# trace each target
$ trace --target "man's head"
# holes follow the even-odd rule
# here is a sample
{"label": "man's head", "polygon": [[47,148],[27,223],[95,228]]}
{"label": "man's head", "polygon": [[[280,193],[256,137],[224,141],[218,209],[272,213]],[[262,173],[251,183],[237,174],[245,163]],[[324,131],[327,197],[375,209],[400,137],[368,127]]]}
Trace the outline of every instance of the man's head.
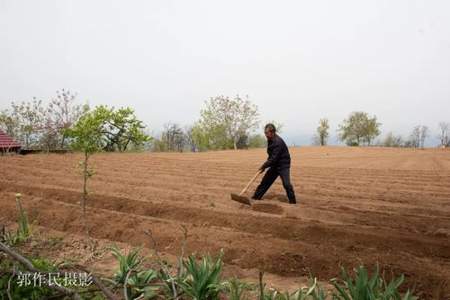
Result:
{"label": "man's head", "polygon": [[267,123],[269,124],[266,124],[264,129],[264,133],[267,139],[268,140],[272,140],[276,134],[276,130],[275,126],[271,123]]}

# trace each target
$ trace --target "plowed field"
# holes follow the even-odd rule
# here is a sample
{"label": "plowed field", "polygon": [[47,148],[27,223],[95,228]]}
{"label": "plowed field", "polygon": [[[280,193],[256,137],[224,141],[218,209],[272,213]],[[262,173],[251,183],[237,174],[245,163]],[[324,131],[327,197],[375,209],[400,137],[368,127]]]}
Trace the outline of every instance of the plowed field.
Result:
{"label": "plowed field", "polygon": [[[292,179],[299,201],[299,205],[288,205],[279,179],[263,200],[250,209],[230,200],[230,193],[240,191],[266,157],[265,150],[226,151],[202,153],[152,153],[96,154],[91,159],[96,174],[89,183],[90,196],[87,210],[94,238],[135,245],[150,245],[144,230],[151,229],[162,252],[173,255],[178,255],[181,240],[180,225],[184,224],[189,229],[188,252],[215,253],[224,248],[226,267],[240,277],[248,270],[262,269],[283,281],[312,274],[325,281],[340,274],[340,265],[350,268],[362,263],[370,267],[378,265],[387,275],[405,273],[408,285],[427,298],[438,290],[450,294],[450,263],[450,150],[427,150],[329,147],[323,148],[305,147],[291,149],[292,161]],[[24,204],[31,219],[39,226],[70,234],[81,234],[79,201],[82,182],[78,163],[82,158],[79,154],[53,155],[37,155],[0,157],[0,219],[13,222],[17,218],[13,193],[23,193]]]}

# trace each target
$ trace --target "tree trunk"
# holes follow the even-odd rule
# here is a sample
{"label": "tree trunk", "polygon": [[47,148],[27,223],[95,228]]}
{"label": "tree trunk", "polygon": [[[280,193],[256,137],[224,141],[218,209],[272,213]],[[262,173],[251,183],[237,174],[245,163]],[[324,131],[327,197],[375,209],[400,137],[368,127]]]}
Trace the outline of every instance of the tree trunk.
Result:
{"label": "tree trunk", "polygon": [[25,135],[26,149],[29,149],[29,134],[27,134]]}
{"label": "tree trunk", "polygon": [[65,134],[63,134],[61,143],[60,148],[63,149],[64,149],[65,138],[66,138]]}
{"label": "tree trunk", "polygon": [[87,197],[88,193],[87,188],[87,182],[89,177],[88,164],[89,155],[87,151],[85,151],[85,155],[83,169],[83,191],[81,207],[82,205],[82,211],[83,225],[86,232],[87,236],[89,236],[89,230],[87,225],[86,208]]}

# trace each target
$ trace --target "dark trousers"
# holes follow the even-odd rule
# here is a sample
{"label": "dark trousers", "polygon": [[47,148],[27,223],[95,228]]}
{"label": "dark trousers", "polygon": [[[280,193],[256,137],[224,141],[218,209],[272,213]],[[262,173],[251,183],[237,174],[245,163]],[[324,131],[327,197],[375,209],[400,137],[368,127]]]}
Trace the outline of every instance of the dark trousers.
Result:
{"label": "dark trousers", "polygon": [[271,167],[265,174],[261,182],[256,189],[254,194],[252,198],[258,200],[260,200],[271,186],[278,176],[280,176],[282,181],[283,186],[286,191],[287,196],[289,200],[289,203],[296,204],[296,199],[293,187],[290,180],[290,168],[285,168],[279,169],[275,167]]}

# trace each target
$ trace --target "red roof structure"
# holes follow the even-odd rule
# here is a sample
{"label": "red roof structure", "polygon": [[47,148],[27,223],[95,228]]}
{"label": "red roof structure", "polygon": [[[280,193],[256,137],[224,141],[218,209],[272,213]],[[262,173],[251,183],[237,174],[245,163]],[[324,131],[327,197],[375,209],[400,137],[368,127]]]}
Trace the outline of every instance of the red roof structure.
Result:
{"label": "red roof structure", "polygon": [[20,149],[21,147],[22,146],[18,143],[12,138],[2,131],[0,129],[0,152],[16,151]]}

